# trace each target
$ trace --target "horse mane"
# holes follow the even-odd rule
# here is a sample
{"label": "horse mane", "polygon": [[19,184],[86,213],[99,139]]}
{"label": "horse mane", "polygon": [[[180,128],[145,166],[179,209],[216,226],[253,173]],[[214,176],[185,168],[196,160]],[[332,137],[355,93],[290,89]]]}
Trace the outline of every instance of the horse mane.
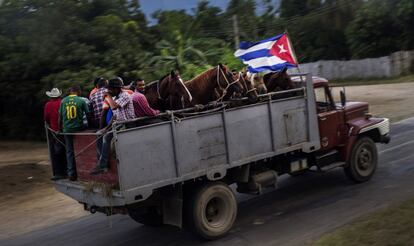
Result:
{"label": "horse mane", "polygon": [[200,83],[205,82],[210,75],[216,67],[214,67],[198,75],[194,78],[190,80],[185,82],[187,84],[191,84],[195,82],[193,81],[201,81],[197,83]]}

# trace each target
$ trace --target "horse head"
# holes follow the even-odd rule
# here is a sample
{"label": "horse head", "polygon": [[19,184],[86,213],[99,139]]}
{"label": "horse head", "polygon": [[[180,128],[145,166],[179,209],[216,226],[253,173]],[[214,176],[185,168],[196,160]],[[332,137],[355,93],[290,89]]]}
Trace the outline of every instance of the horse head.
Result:
{"label": "horse head", "polygon": [[222,96],[224,100],[226,100],[230,98],[230,97],[234,95],[237,97],[241,97],[241,96],[243,92],[243,87],[239,79],[234,78],[234,74],[224,65],[220,63],[216,68],[217,78],[217,82],[219,89],[219,90],[223,92]]}
{"label": "horse head", "polygon": [[278,72],[269,73],[263,76],[263,79],[268,90],[268,92],[276,91],[281,90],[285,90],[294,89],[295,87],[292,81],[287,73],[287,68],[285,67],[284,69]]}
{"label": "horse head", "polygon": [[159,82],[159,96],[163,99],[169,101],[169,109],[177,109],[182,108],[186,105],[190,105],[193,98],[191,94],[186,86],[183,81],[179,73],[172,70],[169,74],[163,77]]}
{"label": "horse head", "polygon": [[253,79],[251,78],[250,77],[245,69],[243,69],[242,72],[238,72],[240,73],[233,75],[238,77],[236,78],[239,79],[240,82],[243,87],[243,95],[248,97],[249,101],[252,102],[256,102],[258,98],[258,95],[257,90],[254,85]]}

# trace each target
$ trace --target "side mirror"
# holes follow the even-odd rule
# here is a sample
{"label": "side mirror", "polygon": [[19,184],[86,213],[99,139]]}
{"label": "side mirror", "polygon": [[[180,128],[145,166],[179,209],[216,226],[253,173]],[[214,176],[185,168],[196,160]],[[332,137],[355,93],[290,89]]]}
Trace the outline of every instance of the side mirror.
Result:
{"label": "side mirror", "polygon": [[346,104],[346,99],[345,90],[341,90],[340,93],[340,98],[342,107],[344,107]]}

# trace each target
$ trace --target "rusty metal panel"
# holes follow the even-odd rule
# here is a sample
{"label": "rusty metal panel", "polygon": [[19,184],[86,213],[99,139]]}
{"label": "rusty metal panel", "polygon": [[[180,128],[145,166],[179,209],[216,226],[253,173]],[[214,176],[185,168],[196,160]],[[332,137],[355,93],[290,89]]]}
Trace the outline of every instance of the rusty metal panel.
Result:
{"label": "rusty metal panel", "polygon": [[119,172],[121,189],[125,190],[132,189],[137,187],[156,183],[162,180],[166,180],[176,178],[176,173],[174,159],[173,140],[172,138],[170,122],[163,123],[147,127],[125,131],[121,131],[116,134],[117,142],[117,156],[119,160]]}
{"label": "rusty metal panel", "polygon": [[284,148],[303,142],[307,141],[307,133],[305,108],[306,102],[303,98],[297,98],[299,99],[288,100],[277,102],[272,102],[271,106],[272,110],[272,120],[274,132],[274,138],[276,142],[276,149],[280,149]]}
{"label": "rusty metal panel", "polygon": [[[118,176],[117,161],[112,157],[112,153],[110,154],[109,163],[109,168],[108,172],[97,175],[91,175],[89,174],[97,164],[97,155],[96,142],[97,136],[91,135],[75,135],[74,138],[74,151],[76,158],[76,166],[78,178],[81,181],[89,182],[92,181],[102,183],[110,184],[114,186],[118,186]],[[92,133],[91,129],[83,132],[84,133]]]}
{"label": "rusty metal panel", "polygon": [[175,124],[175,128],[177,139],[177,160],[180,171],[180,175],[189,174],[189,173],[206,169],[219,165],[226,164],[226,152],[224,132],[222,121],[220,113],[211,114],[184,119],[182,121]]}
{"label": "rusty metal panel", "polygon": [[230,163],[239,161],[257,155],[272,151],[272,142],[268,111],[268,104],[266,103],[230,110],[226,114],[226,120],[227,126],[226,126],[228,133]]}
{"label": "rusty metal panel", "polygon": [[307,128],[305,127],[306,117],[305,112],[303,107],[298,107],[300,108],[295,108],[286,110],[283,115],[284,117],[285,125],[287,140],[287,144],[289,145],[293,145],[307,141]]}

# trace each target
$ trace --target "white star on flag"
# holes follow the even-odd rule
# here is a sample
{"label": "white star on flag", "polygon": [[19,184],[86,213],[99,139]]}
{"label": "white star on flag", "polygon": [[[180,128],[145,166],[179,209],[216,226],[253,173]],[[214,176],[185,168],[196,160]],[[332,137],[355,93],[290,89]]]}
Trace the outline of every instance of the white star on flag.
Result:
{"label": "white star on flag", "polygon": [[283,45],[284,46],[283,44],[279,45],[278,44],[279,50],[280,48],[279,54],[287,52],[287,51],[288,50],[284,49]]}

